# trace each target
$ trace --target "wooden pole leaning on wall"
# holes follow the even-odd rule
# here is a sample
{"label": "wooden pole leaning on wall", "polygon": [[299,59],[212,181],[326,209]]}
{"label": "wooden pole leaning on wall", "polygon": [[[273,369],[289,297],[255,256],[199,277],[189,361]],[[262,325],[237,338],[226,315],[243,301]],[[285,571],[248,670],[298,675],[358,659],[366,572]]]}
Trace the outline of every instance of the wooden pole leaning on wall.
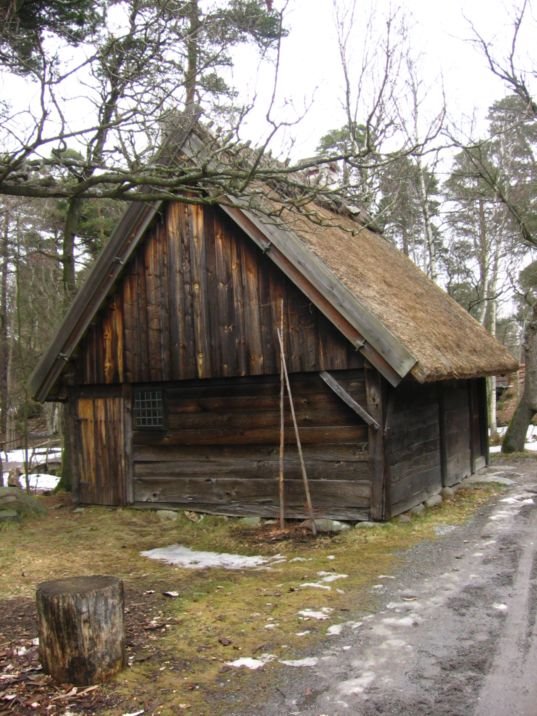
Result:
{"label": "wooden pole leaning on wall", "polygon": [[279,457],[279,527],[283,530],[285,526],[285,500],[284,477],[284,461],[285,439],[285,418],[284,409],[285,388],[284,365],[284,342],[283,338],[284,332],[284,315],[283,313],[284,303],[282,298],[280,306],[280,330],[281,334],[280,349],[280,434]]}
{"label": "wooden pole leaning on wall", "polygon": [[287,368],[283,344],[283,337],[278,327],[277,332],[281,352],[283,372],[287,391],[296,440],[304,487],[307,509],[310,517],[312,533],[316,536],[317,530],[315,523],[313,508],[309,487],[309,483],[303,454],[294,405]]}
{"label": "wooden pole leaning on wall", "polygon": [[123,583],[118,578],[107,576],[81,576],[44,582],[38,585],[36,596],[38,616],[39,640],[39,655],[44,672],[50,675],[58,682],[79,685],[90,685],[106,681],[125,667],[124,604]]}

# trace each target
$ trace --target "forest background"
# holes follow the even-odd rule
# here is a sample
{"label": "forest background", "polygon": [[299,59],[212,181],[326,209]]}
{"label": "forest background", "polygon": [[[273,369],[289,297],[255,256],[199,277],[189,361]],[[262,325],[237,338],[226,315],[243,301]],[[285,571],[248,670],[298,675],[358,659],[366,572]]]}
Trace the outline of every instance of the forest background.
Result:
{"label": "forest background", "polygon": [[[537,110],[535,36],[537,21],[531,1],[465,3],[472,19],[460,15],[461,36],[437,47],[431,60],[431,33],[424,33],[419,0],[396,3],[345,0],[75,0],[58,2],[0,0],[0,285],[0,448],[28,446],[34,439],[62,432],[59,407],[34,403],[26,382],[85,274],[128,202],[180,198],[210,203],[245,194],[255,207],[258,180],[277,186],[282,203],[303,209],[311,199],[356,208],[367,223],[380,231],[512,350],[526,365],[524,387],[502,449],[522,450],[527,427],[537,410]],[[166,162],[161,149],[170,139],[201,127],[207,139],[203,153],[180,165]],[[496,431],[496,385],[489,381],[491,428]],[[460,58],[475,57],[474,71],[460,78]],[[454,47],[460,42],[459,79],[455,81]],[[316,32],[308,32],[308,16],[317,17]],[[36,419],[41,418],[41,436],[31,435]]]}

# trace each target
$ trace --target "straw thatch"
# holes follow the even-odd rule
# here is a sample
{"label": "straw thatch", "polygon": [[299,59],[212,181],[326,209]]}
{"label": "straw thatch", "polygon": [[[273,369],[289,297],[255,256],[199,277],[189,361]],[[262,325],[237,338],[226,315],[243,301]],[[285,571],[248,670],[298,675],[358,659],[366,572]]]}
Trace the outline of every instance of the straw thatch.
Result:
{"label": "straw thatch", "polygon": [[311,252],[315,254],[343,285],[347,287],[366,309],[381,322],[390,333],[404,345],[417,361],[410,374],[420,382],[451,379],[459,379],[513,372],[517,367],[517,362],[510,353],[459,305],[388,241],[349,218],[316,206],[308,210],[307,214],[287,211],[281,216],[284,222]]}

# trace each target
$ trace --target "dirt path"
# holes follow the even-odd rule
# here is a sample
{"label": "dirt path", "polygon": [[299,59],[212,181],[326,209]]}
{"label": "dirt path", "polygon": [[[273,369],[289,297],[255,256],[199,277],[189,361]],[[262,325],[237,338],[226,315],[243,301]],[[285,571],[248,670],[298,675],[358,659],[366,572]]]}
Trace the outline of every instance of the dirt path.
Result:
{"label": "dirt path", "polygon": [[[347,622],[316,655],[311,655],[302,667],[290,668],[268,702],[256,708],[256,714],[315,716],[374,716],[535,716],[537,712],[537,559],[537,475],[534,461],[522,461],[488,470],[489,476],[512,479],[514,483],[492,506],[478,513],[468,525],[444,529],[436,542],[421,544],[406,553],[404,567],[396,574],[384,576],[374,588],[383,595],[381,610],[365,619]],[[244,716],[251,713],[251,706],[239,706],[228,713]]]}

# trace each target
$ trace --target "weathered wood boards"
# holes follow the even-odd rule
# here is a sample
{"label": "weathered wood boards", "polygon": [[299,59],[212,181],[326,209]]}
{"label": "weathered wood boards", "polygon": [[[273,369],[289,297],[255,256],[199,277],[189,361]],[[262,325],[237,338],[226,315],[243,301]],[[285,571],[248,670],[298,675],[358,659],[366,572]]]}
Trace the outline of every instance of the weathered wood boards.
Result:
{"label": "weathered wood boards", "polygon": [[444,484],[449,486],[468,476],[473,472],[472,459],[472,439],[469,384],[466,380],[458,382],[452,382],[442,387],[442,405],[446,461],[444,479]]}
{"label": "weathered wood boards", "polygon": [[[134,495],[137,503],[181,504],[190,508],[234,514],[260,514],[273,517],[278,514],[279,431],[279,379],[276,375],[263,377],[196,382],[192,381],[167,386],[168,420],[167,430],[161,432],[139,431],[134,432]],[[369,511],[370,490],[367,443],[368,435],[367,427],[323,382],[316,373],[291,376],[296,413],[310,485],[314,510],[323,515],[349,519],[363,519]],[[290,417],[286,415],[285,488],[286,517],[307,517],[300,466]],[[341,379],[348,391],[363,399],[364,385],[362,371],[347,371]]]}
{"label": "weathered wood boards", "polygon": [[421,385],[409,382],[402,385],[393,393],[389,424],[389,435],[386,458],[390,473],[390,497],[392,514],[397,514],[415,505],[441,490],[442,486],[441,459],[441,441],[439,423],[439,410],[435,385]]}
{"label": "weathered wood boards", "polygon": [[276,334],[282,302],[285,308],[285,345],[289,372],[333,370],[362,367],[363,357],[261,251],[244,236],[220,210],[176,203],[169,206],[162,223],[154,225],[148,238],[133,257],[115,291],[83,341],[76,381],[80,384],[105,384],[153,382],[191,379],[271,374],[279,373],[279,352]]}
{"label": "weathered wood boards", "polygon": [[486,422],[486,396],[483,378],[469,381],[450,381],[421,385],[412,381],[405,381],[391,393],[386,446],[386,463],[389,474],[389,487],[392,516],[400,513],[439,492],[443,486],[449,486],[458,483],[487,462]]}
{"label": "weathered wood boards", "polygon": [[[236,223],[220,208],[172,203],[163,205],[114,284],[64,376],[75,426],[73,453],[80,502],[104,504],[175,505],[221,513],[278,516],[278,450],[280,434],[280,357],[276,329],[283,324],[285,351],[314,508],[318,515],[349,519],[384,519],[403,511],[465,476],[486,460],[486,420],[482,382],[457,381],[422,385],[409,378],[392,380],[360,341],[356,346],[341,311],[347,288],[322,309],[299,266],[304,256],[291,252],[296,261],[274,261],[275,242],[260,241],[259,228],[248,222]],[[285,496],[287,517],[306,517],[305,500],[295,439],[288,412],[285,427]],[[132,394],[141,388],[161,390],[166,424],[159,429],[131,429]]]}
{"label": "weathered wood boards", "polygon": [[84,685],[99,683],[107,680],[125,667],[124,623],[123,616],[124,607],[123,584],[118,578],[107,576],[83,576],[50,581],[39,584],[36,595],[39,632],[39,655],[45,673],[50,674],[56,681]]}
{"label": "weathered wood boards", "polygon": [[125,504],[127,500],[128,467],[125,428],[127,410],[123,396],[102,396],[102,390],[92,397],[77,397],[75,404],[75,447],[72,458],[75,465],[77,499],[82,503],[91,504],[114,505]]}

